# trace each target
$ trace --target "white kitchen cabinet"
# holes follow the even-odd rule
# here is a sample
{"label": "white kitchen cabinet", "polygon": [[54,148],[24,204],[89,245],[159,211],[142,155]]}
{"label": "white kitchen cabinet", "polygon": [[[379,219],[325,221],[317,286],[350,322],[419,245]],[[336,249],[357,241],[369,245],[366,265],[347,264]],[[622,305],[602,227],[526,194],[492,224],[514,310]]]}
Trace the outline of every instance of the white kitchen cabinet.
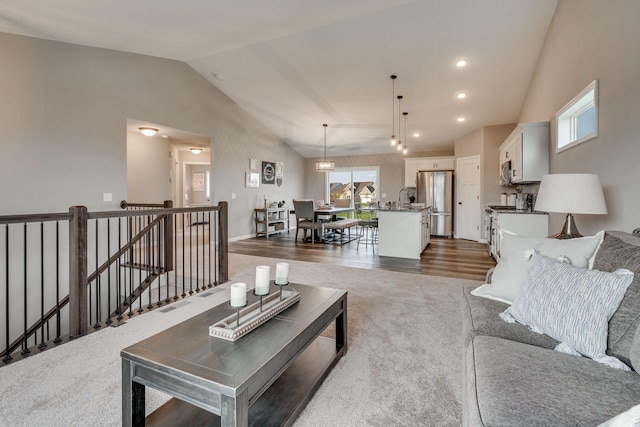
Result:
{"label": "white kitchen cabinet", "polygon": [[430,209],[423,209],[421,210],[382,210],[378,211],[378,254],[381,256],[387,256],[414,259],[421,259],[421,254],[430,242]]}
{"label": "white kitchen cabinet", "polygon": [[420,158],[405,158],[405,187],[416,187],[416,175],[418,171],[455,170],[455,157],[451,156],[444,156],[440,157]]}
{"label": "white kitchen cabinet", "polygon": [[449,170],[454,170],[454,165],[455,157],[434,157],[432,158],[418,158],[418,166],[417,164],[418,171],[426,171]]}
{"label": "white kitchen cabinet", "polygon": [[518,124],[514,130],[500,147],[499,152],[500,166],[509,159],[511,162],[511,180],[512,184],[521,184],[541,181],[542,176],[549,173],[549,122],[543,122],[539,123],[524,123]]}
{"label": "white kitchen cabinet", "polygon": [[417,167],[418,161],[414,158],[405,158],[405,187],[416,187],[417,183],[416,178],[417,180],[417,171],[418,171]]}

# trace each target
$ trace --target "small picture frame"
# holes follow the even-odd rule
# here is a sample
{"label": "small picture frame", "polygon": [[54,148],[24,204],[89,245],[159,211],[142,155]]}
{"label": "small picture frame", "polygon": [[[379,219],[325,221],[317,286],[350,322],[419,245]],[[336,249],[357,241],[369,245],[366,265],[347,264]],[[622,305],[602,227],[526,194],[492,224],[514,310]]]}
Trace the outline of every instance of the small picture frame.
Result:
{"label": "small picture frame", "polygon": [[257,159],[250,159],[250,163],[249,168],[252,170],[257,170],[258,168],[258,163]]}
{"label": "small picture frame", "polygon": [[276,162],[275,171],[275,176],[278,177],[282,177],[283,175],[283,162]]}
{"label": "small picture frame", "polygon": [[260,186],[260,175],[259,173],[251,172],[246,172],[245,175],[245,187],[248,188],[259,188]]}
{"label": "small picture frame", "polygon": [[203,172],[193,172],[192,179],[192,190],[195,191],[204,191],[205,189],[205,173]]}

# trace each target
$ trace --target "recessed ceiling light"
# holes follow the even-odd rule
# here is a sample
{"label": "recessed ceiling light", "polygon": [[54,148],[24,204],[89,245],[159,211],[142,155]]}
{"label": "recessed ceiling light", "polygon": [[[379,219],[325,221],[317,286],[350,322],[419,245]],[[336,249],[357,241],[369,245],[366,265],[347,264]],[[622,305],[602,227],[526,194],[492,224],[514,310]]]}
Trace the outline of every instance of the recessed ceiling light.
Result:
{"label": "recessed ceiling light", "polygon": [[465,121],[466,120],[465,117],[458,117],[456,120],[461,123]]}
{"label": "recessed ceiling light", "polygon": [[460,59],[456,61],[456,65],[458,68],[462,68],[466,66],[468,63],[469,62],[465,59]]}
{"label": "recessed ceiling light", "polygon": [[418,137],[420,137],[420,133],[419,132],[415,132],[414,131],[413,136],[417,138]]}
{"label": "recessed ceiling light", "polygon": [[456,94],[456,98],[459,99],[465,99],[467,97],[467,93],[463,92],[460,92]]}

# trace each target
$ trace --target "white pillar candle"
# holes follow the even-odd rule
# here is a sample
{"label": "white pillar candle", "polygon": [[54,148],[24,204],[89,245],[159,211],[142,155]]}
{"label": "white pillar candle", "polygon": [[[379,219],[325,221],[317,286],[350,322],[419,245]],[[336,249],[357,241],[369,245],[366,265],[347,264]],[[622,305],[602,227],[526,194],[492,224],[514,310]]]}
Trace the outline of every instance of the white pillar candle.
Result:
{"label": "white pillar candle", "polygon": [[289,264],[287,263],[277,263],[276,268],[275,283],[278,284],[287,284],[288,282]]}
{"label": "white pillar candle", "polygon": [[270,270],[270,267],[265,265],[261,265],[256,267],[256,271],[255,292],[256,295],[267,295],[269,292]]}
{"label": "white pillar candle", "polygon": [[246,305],[246,290],[247,286],[246,283],[235,283],[230,285],[230,305],[233,307],[241,307]]}

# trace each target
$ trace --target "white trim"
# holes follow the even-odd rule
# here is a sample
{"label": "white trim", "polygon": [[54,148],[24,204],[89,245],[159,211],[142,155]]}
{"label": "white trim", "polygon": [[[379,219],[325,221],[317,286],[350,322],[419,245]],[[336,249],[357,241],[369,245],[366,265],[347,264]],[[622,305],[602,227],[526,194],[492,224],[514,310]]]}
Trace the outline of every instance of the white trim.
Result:
{"label": "white trim", "polygon": [[[598,136],[598,80],[594,80],[584,89],[556,113],[556,153],[559,153]],[[591,134],[586,135],[579,139],[571,141],[575,134],[575,126],[573,118],[580,112],[591,106],[592,104],[594,108],[594,130]],[[570,142],[560,145],[560,141],[570,141]],[[587,96],[593,91],[592,97]]]}

